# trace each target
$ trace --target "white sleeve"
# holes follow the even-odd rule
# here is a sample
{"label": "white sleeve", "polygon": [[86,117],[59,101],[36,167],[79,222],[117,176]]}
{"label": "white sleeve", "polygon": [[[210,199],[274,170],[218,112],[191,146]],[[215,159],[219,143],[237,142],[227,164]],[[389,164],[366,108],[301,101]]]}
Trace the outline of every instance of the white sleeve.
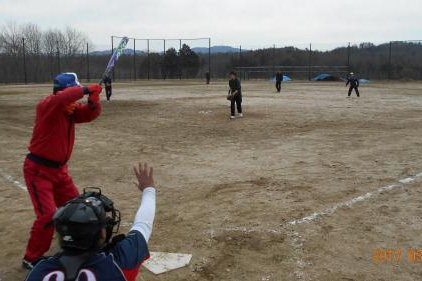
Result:
{"label": "white sleeve", "polygon": [[141,204],[136,214],[131,230],[132,231],[134,230],[140,232],[144,237],[147,243],[149,239],[152,232],[153,223],[155,215],[156,203],[156,192],[154,187],[148,187],[143,190]]}

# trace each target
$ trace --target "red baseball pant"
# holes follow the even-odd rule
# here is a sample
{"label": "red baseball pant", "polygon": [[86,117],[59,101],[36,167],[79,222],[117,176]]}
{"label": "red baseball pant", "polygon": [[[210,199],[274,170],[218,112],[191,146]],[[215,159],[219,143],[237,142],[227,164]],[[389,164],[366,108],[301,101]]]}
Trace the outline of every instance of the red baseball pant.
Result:
{"label": "red baseball pant", "polygon": [[79,195],[79,193],[71,178],[68,173],[68,169],[67,165],[59,168],[53,168],[42,165],[28,159],[25,159],[23,170],[26,183],[29,192],[36,216],[30,234],[30,238],[28,242],[24,259],[32,262],[43,256],[49,250],[52,240],[54,232],[54,227],[52,224],[52,218],[58,207]]}

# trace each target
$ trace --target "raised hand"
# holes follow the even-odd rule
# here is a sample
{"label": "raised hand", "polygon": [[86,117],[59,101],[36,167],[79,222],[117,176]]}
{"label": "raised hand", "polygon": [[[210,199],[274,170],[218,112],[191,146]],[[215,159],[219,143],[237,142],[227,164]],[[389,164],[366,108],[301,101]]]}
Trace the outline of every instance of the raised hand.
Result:
{"label": "raised hand", "polygon": [[142,191],[146,188],[149,187],[155,187],[153,176],[153,167],[148,167],[148,164],[146,163],[143,164],[139,163],[138,166],[134,166],[133,168],[137,179],[137,183],[136,184],[139,190]]}

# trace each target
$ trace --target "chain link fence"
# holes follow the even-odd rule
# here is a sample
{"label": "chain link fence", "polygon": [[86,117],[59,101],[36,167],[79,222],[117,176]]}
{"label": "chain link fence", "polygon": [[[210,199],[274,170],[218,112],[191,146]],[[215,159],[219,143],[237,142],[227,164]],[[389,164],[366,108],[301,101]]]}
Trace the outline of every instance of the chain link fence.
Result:
{"label": "chain link fence", "polygon": [[409,41],[396,41],[374,44],[365,42],[361,43],[326,44],[306,44],[291,46],[274,45],[263,48],[258,48],[251,46],[240,46],[236,56],[232,56],[232,63],[231,67],[236,69],[244,79],[265,79],[274,77],[276,71],[280,70],[295,79],[311,79],[319,74],[326,73],[336,77],[343,78],[350,72],[354,72],[363,78],[375,80],[422,80],[422,40],[411,40]]}
{"label": "chain link fence", "polygon": [[[117,80],[162,79],[205,79],[206,73],[210,72],[212,79],[225,78],[230,70],[237,70],[243,79],[265,79],[272,78],[277,70],[281,70],[294,79],[310,79],[319,74],[326,73],[343,78],[348,72],[353,71],[360,77],[373,80],[422,80],[422,40],[394,41],[376,44],[369,43],[309,44],[258,46],[242,46],[222,50],[216,46],[211,47],[211,38],[200,38],[196,39],[131,39],[123,55],[116,66],[113,78]],[[5,49],[3,42],[0,42],[0,84],[17,83],[36,83],[51,82],[56,74],[62,72],[76,72],[81,80],[99,80],[119,37],[112,36],[110,50],[94,51],[88,43],[73,54],[65,54],[53,46],[49,52],[43,52],[29,45],[26,39],[18,38],[12,48]]]}

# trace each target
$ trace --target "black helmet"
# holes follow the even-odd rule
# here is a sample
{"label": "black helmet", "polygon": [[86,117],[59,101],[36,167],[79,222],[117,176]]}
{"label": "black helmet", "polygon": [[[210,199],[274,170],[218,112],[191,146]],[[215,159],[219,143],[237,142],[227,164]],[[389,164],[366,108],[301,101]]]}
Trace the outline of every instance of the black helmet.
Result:
{"label": "black helmet", "polygon": [[94,251],[99,248],[98,241],[100,238],[102,228],[106,228],[106,243],[109,241],[113,233],[117,233],[120,225],[120,212],[114,208],[112,200],[101,194],[101,189],[95,189],[95,191],[86,191],[84,188],[84,193],[76,198],[69,201],[57,210],[53,217],[53,221],[56,229],[60,236],[60,244],[63,249],[67,250],[86,251],[90,250]]}

